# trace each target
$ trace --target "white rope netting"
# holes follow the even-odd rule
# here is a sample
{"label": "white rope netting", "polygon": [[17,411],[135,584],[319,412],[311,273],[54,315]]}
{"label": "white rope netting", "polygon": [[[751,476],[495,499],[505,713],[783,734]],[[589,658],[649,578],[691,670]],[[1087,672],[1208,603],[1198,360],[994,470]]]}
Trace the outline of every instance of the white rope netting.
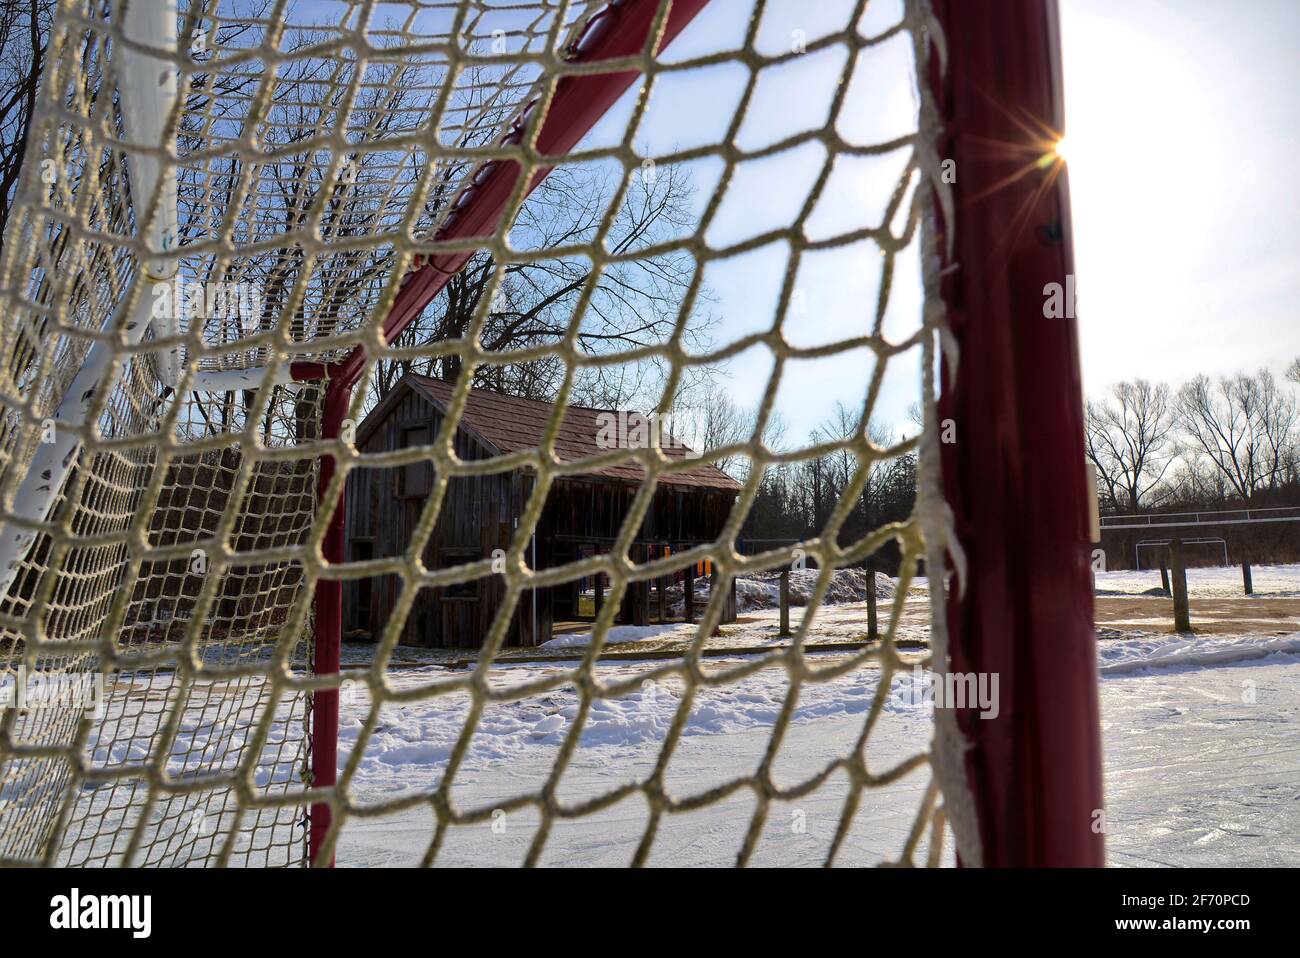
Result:
{"label": "white rope netting", "polygon": [[[893,861],[938,863],[950,819],[966,861],[978,861],[954,724],[885,768],[866,760],[894,676],[914,667],[895,642],[917,564],[945,568],[951,533],[938,475],[934,378],[944,325],[930,204],[945,201],[926,74],[936,31],[924,3],[844,3],[843,21],[784,51],[759,43],[771,3],[755,2],[736,45],[703,53],[643,52],[623,64],[644,74],[644,88],[560,168],[604,165],[619,171],[579,229],[537,243],[504,227],[474,242],[441,239],[490,163],[513,160],[523,168],[505,223],[530,217],[522,184],[551,165],[533,147],[559,78],[600,72],[579,56],[598,2],[182,0],[171,50],[138,40],[124,0],[61,0],[51,36],[49,64],[0,273],[5,363],[0,370],[0,521],[14,558],[0,615],[0,668],[102,680],[102,709],[8,708],[0,713],[0,860],[71,864],[303,864],[310,803],[330,806],[329,853],[357,821],[427,807],[430,825],[421,859],[436,863],[448,832],[526,808],[538,817],[524,860],[540,862],[554,825],[640,799],[646,820],[628,857],[646,863],[667,820],[749,791],[754,801],[736,855],[750,861],[771,809],[842,779],[844,796],[825,858],[835,860],[860,815],[863,793],[910,776],[932,776]],[[484,462],[459,459],[454,434],[477,369],[545,369],[557,410],[574,401],[590,376],[638,365],[659,369],[664,398],[692,375],[759,347],[773,358],[752,438],[706,452],[705,461],[744,457],[752,466],[717,539],[648,563],[628,558],[661,478],[698,465],[648,448],[565,462],[555,454],[559,412],[535,448]],[[746,72],[738,109],[721,137],[651,157],[660,171],[709,160],[719,167],[688,228],[639,246],[620,243],[620,216],[646,166],[636,136],[656,84],[723,67]],[[334,786],[311,794],[311,692],[340,685],[340,676],[312,677],[315,588],[341,575],[349,582],[400,580],[400,596],[364,668],[347,674],[366,689]],[[290,365],[338,363],[360,346],[365,358],[347,419],[360,422],[388,370],[454,358],[460,372],[444,429],[415,448],[361,454],[351,438],[323,434],[326,379],[292,380]],[[700,791],[674,792],[665,779],[697,700],[766,669],[784,673],[786,692],[755,770]],[[563,689],[576,708],[545,779],[489,804],[462,808],[452,794],[486,714],[500,704],[537,701]],[[688,649],[628,675],[603,672],[602,651],[623,594],[634,585],[708,560],[719,579]],[[652,768],[603,793],[565,800],[560,787],[595,704],[639,693],[649,681],[672,687],[675,705]],[[404,552],[328,569],[322,544],[350,473],[433,463],[429,497]],[[633,459],[646,473],[607,552],[532,571],[527,548],[555,481]],[[395,683],[391,664],[418,593],[499,576],[505,596],[472,667]],[[855,433],[789,453],[761,441],[785,372],[798,362],[857,350],[873,354]],[[350,789],[387,708],[461,700],[460,727],[438,776],[390,800],[360,806]],[[840,451],[857,464],[817,536],[744,557],[734,548],[766,469]],[[822,571],[791,640],[716,668],[704,656],[735,578],[788,566],[799,549]],[[538,589],[602,574],[610,590],[583,657],[505,682],[499,661],[513,614]],[[454,480],[521,468],[533,478],[502,566],[487,555],[429,569],[422,560]],[[862,673],[876,678],[859,736],[815,776],[780,785],[771,771],[804,689]],[[383,321],[406,279],[428,258],[482,249],[486,287],[462,335],[384,339]],[[852,333],[806,347],[792,331],[796,278],[806,256],[869,244],[880,283]],[[835,570],[862,563],[893,539],[902,551],[898,590],[882,616],[881,639],[827,659],[804,652]],[[700,351],[691,348],[710,268],[777,241],[788,248],[784,277],[762,330]],[[823,151],[819,168],[789,221],[736,243],[710,244],[710,231],[743,166],[810,145]],[[761,147],[739,145],[759,79],[801,57],[842,50],[842,80],[828,92],[824,120]],[[883,142],[856,142],[845,119],[858,73],[888,51],[905,54],[916,101],[911,131]],[[683,278],[661,324],[639,341],[593,349],[604,281],[667,265]],[[547,314],[548,331],[495,350],[485,332],[520,267],[580,262],[585,272]],[[839,162],[901,156],[879,217],[809,234]],[[914,516],[845,541],[841,532],[877,463],[917,455],[918,493]],[[882,448],[867,433],[887,372],[908,363],[924,402],[924,432]],[[923,246],[924,306],[902,335],[884,333],[897,263]],[[154,144],[136,140],[124,99],[152,74],[175,103]],[[53,429],[63,450],[48,502],[32,498],[32,469]],[[943,588],[933,588],[929,631],[934,669],[943,667]],[[80,396],[78,375],[110,356],[95,388]],[[340,465],[317,506],[321,456]],[[132,319],[152,297],[148,330]]]}

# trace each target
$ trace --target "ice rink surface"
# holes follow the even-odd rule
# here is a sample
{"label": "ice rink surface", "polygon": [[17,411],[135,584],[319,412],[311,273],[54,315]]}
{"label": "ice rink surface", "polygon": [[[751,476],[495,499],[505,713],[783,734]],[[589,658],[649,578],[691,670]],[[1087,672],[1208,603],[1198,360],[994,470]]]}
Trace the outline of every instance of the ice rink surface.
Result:
{"label": "ice rink surface", "polygon": [[[1300,633],[1181,636],[1152,632],[1109,634],[1098,644],[1106,778],[1108,855],[1112,865],[1290,865],[1300,862]],[[450,793],[457,809],[491,809],[513,797],[541,792],[580,704],[575,689],[567,687],[486,709]],[[683,798],[753,774],[763,758],[789,682],[784,669],[773,666],[732,684],[700,690],[664,780],[671,794]],[[680,699],[681,683],[669,679],[645,684],[629,696],[594,702],[572,760],[558,781],[556,796],[562,803],[579,802],[651,774]],[[460,730],[469,697],[456,693],[402,706],[386,705],[352,783],[352,795],[363,806],[437,788]],[[867,667],[825,683],[807,684],[771,767],[774,781],[784,788],[809,779],[852,748],[867,716],[879,673]],[[774,803],[763,825],[753,864],[820,865],[849,793],[846,776],[837,772],[811,793],[789,803]],[[655,865],[718,865],[732,863],[754,812],[753,792],[742,787],[723,801],[662,820],[649,861]],[[558,866],[619,865],[629,861],[646,827],[647,803],[637,792],[594,815],[554,823],[540,862]],[[924,765],[884,789],[865,791],[838,864],[870,864],[898,858],[929,779]],[[419,862],[432,833],[433,815],[426,803],[381,818],[352,818],[339,839],[339,864],[376,866]],[[535,808],[520,808],[450,830],[437,858],[439,864],[505,865],[523,862],[539,821]],[[910,675],[896,676],[866,751],[870,771],[885,771],[926,748],[931,722]],[[1191,596],[1226,596],[1239,586],[1239,569],[1191,570]],[[1257,569],[1255,586],[1261,594],[1300,592],[1300,567]],[[346,762],[370,702],[363,691],[345,705],[340,763]],[[1112,573],[1099,577],[1098,590],[1135,595],[1150,587],[1151,574]],[[540,663],[500,668],[492,682],[519,683],[570,665]],[[632,677],[658,663],[629,661],[600,666],[602,680]],[[442,670],[410,671],[394,679],[399,686],[437,682]],[[852,605],[828,607],[836,626],[853,619]],[[727,669],[744,659],[711,659],[708,668]],[[814,660],[832,664],[840,652]]]}

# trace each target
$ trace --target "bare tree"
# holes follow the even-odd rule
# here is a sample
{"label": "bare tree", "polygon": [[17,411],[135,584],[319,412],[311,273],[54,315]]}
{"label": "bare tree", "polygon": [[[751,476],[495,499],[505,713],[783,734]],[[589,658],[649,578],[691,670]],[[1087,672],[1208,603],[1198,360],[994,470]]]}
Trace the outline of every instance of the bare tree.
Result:
{"label": "bare tree", "polygon": [[[700,401],[693,403],[679,399],[673,410],[673,424],[682,434],[675,437],[685,440],[689,437],[699,450],[709,452],[729,446],[751,442],[758,430],[757,409],[745,410],[730,400],[721,389],[721,385],[715,373],[708,380]],[[768,418],[762,431],[762,441],[768,449],[777,450],[782,448],[786,431],[786,422],[775,410]],[[719,468],[741,481],[747,478],[753,465],[752,459],[743,452],[712,460]]]}
{"label": "bare tree", "polygon": [[1274,488],[1296,481],[1300,476],[1300,434],[1296,431],[1300,420],[1300,409],[1295,396],[1285,385],[1279,386],[1267,370],[1261,370],[1259,377],[1260,405],[1259,426],[1268,466],[1268,486]]}
{"label": "bare tree", "polygon": [[[850,448],[840,447],[821,459],[820,477],[826,484],[825,495],[832,503],[840,499],[860,468],[867,469],[865,484],[854,505],[855,525],[864,530],[873,527],[876,522],[878,485],[896,460],[879,459],[863,464],[856,452]],[[887,448],[895,443],[894,432],[887,427],[871,421],[864,422],[862,415],[838,401],[832,414],[810,437],[813,442],[837,441],[842,442],[853,440],[864,432],[873,445],[880,448]]]}
{"label": "bare tree", "polygon": [[1153,494],[1159,497],[1163,479],[1175,457],[1175,448],[1172,439],[1175,422],[1175,405],[1167,385],[1138,380],[1116,383],[1112,388],[1111,401],[1088,401],[1085,412],[1085,433],[1088,457],[1096,469],[1103,496],[1115,508],[1138,513]]}
{"label": "bare tree", "polygon": [[[441,115],[437,136],[444,147],[474,149],[492,145],[513,116],[513,106],[501,97],[500,67],[478,66],[459,79],[450,106],[435,104],[444,81],[440,67],[409,57],[370,66],[354,97],[356,63],[345,58],[293,57],[281,68],[260,138],[266,154],[252,171],[233,153],[199,170],[182,169],[178,212],[187,241],[220,231],[245,182],[252,183],[257,222],[233,217],[235,239],[255,243],[273,230],[291,240],[312,225],[326,246],[313,254],[291,241],[232,259],[208,258],[195,266],[198,282],[252,282],[261,292],[262,316],[220,318],[205,325],[204,340],[237,346],[250,333],[272,330],[295,296],[290,333],[308,355],[312,341],[369,323],[396,263],[394,246],[349,243],[355,237],[403,227],[422,178],[431,174],[413,224],[417,234],[431,235],[472,169],[474,161],[443,158],[435,165],[410,141]],[[594,276],[590,257],[559,251],[553,258],[523,256],[507,265],[488,305],[499,266],[487,251],[474,256],[395,342],[401,348],[465,339],[477,312],[486,304],[486,322],[477,330],[480,348],[501,353],[552,346],[567,337],[575,309],[588,284],[593,284],[576,337],[578,348],[592,355],[661,343],[672,334],[696,264],[688,253],[669,251],[638,257],[637,252],[693,228],[687,217],[688,175],[677,167],[635,173],[627,187],[606,168],[591,166],[554,169],[525,203],[511,230],[512,247],[531,252],[566,249],[600,241],[615,260]],[[239,113],[220,108],[230,98],[247,98],[260,79],[255,64],[193,77],[180,137],[182,153],[211,147],[211,141],[238,137]],[[658,404],[650,386],[666,378],[652,361],[581,369],[573,401],[610,407],[627,405],[636,397],[646,409]],[[529,398],[551,399],[566,372],[562,356],[532,357],[527,361],[484,364],[474,370],[474,385]],[[382,399],[405,373],[414,371],[452,381],[461,373],[461,355],[377,361],[367,397],[370,405]],[[346,116],[351,152],[335,158],[321,139]],[[697,306],[687,318],[683,343],[696,346],[707,318]],[[255,44],[258,36],[217,36],[215,47]],[[321,39],[304,30],[292,42],[306,48]],[[266,357],[240,357],[245,364],[260,365]],[[221,409],[239,408],[231,395]],[[621,202],[606,216],[616,194]]]}
{"label": "bare tree", "polygon": [[[855,450],[839,448],[820,456],[767,468],[746,521],[743,535],[756,538],[795,538],[821,534],[832,511],[841,502],[852,482],[866,470],[865,481],[838,531],[842,545],[857,540],[884,523],[907,520],[915,504],[917,459],[912,452],[863,462]],[[872,444],[884,450],[896,445],[899,437],[892,429],[875,422],[863,423],[861,414],[842,404],[807,437],[809,446],[857,438],[866,430]],[[886,563],[896,562],[899,554],[897,544],[887,544],[880,552]]]}
{"label": "bare tree", "polygon": [[918,429],[924,432],[925,426],[925,413],[922,404],[918,401],[914,401],[908,405],[906,412],[907,421]]}
{"label": "bare tree", "polygon": [[1223,472],[1210,462],[1207,456],[1190,446],[1181,447],[1175,464],[1168,479],[1168,498],[1174,502],[1199,505],[1224,502],[1230,496],[1231,488]]}
{"label": "bare tree", "polygon": [[[595,275],[589,257],[559,252],[554,258],[523,258],[505,265],[500,285],[490,302],[478,339],[484,349],[505,353],[558,343],[567,335],[575,310],[588,284],[593,285],[576,333],[576,348],[591,356],[665,343],[673,333],[696,266],[689,253],[670,251],[638,256],[637,252],[693,229],[687,202],[693,188],[685,171],[669,166],[651,177],[634,174],[615,209],[605,247],[615,259]],[[563,167],[552,172],[523,207],[510,236],[515,247],[535,251],[558,250],[596,242],[621,179],[597,167]],[[397,339],[400,347],[464,338],[499,268],[492,254],[477,254],[448,284],[445,292]],[[656,406],[667,369],[652,359],[635,363],[584,367],[575,385],[574,401],[597,407]],[[565,371],[561,356],[549,356],[525,362],[486,364],[475,369],[475,386],[543,400],[553,396]],[[380,364],[373,388],[374,398],[379,399],[409,370],[452,381],[460,375],[461,357],[449,355]],[[706,293],[686,319],[683,341],[688,347],[704,344],[710,318],[700,307],[709,300]],[[706,377],[709,370],[692,368],[690,376]]]}
{"label": "bare tree", "polygon": [[[224,235],[242,252],[235,256],[198,253],[184,258],[180,278],[199,285],[244,283],[259,289],[260,313],[190,317],[231,364],[258,366],[267,360],[245,342],[278,326],[288,310],[291,334],[303,357],[313,356],[312,342],[369,323],[395,264],[395,247],[351,242],[356,236],[402,229],[422,178],[431,175],[412,225],[417,234],[431,234],[477,161],[448,159],[446,149],[478,149],[495,143],[518,109],[502,65],[485,64],[460,73],[449,101],[441,101],[445,68],[419,54],[370,63],[360,84],[352,58],[316,54],[286,58],[275,79],[268,112],[257,126],[261,152],[255,159],[221,147],[245,136],[243,103],[252,101],[266,80],[256,59],[224,61],[221,69],[190,74],[176,147],[182,156],[207,154],[210,159],[178,168],[178,217],[183,247]],[[511,230],[512,247],[530,252],[558,250],[551,259],[525,255],[505,266],[478,337],[479,347],[504,354],[502,361],[475,368],[475,385],[535,398],[552,398],[566,371],[563,356],[535,354],[564,340],[589,285],[575,337],[579,351],[595,356],[665,343],[674,336],[687,348],[707,345],[707,291],[699,291],[683,324],[678,315],[697,268],[690,253],[654,246],[695,229],[687,202],[692,189],[688,172],[676,165],[635,171],[626,185],[620,169],[592,164],[554,169],[527,201]],[[40,73],[53,0],[0,0],[0,74],[9,80],[0,99],[0,222],[8,215]],[[492,284],[499,264],[487,252],[474,257],[396,343],[408,347],[463,339]],[[621,364],[584,366],[576,379],[574,401],[595,405],[657,407],[668,361],[651,358]],[[250,393],[192,397],[184,426],[202,432],[234,429],[256,400]],[[376,402],[408,370],[452,380],[460,374],[459,354],[416,360],[378,361],[368,399]],[[254,47],[264,40],[265,16],[219,22],[207,43],[189,51],[198,65],[212,59],[217,49]],[[285,41],[295,49],[309,49],[328,37],[303,27]],[[325,138],[345,124],[352,153],[336,158]],[[601,242],[610,259],[595,273],[591,257],[575,250]],[[436,165],[411,138],[435,137],[444,153]],[[325,245],[310,252],[295,239],[313,232]],[[691,367],[679,388],[710,373],[704,367]],[[509,352],[532,349],[529,361],[511,362]]]}
{"label": "bare tree", "polygon": [[[696,430],[701,451],[709,451],[730,445],[746,442],[752,437],[755,421],[754,414],[747,415],[723,394],[718,394],[710,401],[704,403],[698,412]],[[737,454],[715,460],[715,464],[723,470],[733,474],[746,472],[749,464],[740,460],[746,458]]]}
{"label": "bare tree", "polygon": [[1202,374],[1182,387],[1178,399],[1180,424],[1195,455],[1202,455],[1222,476],[1234,494],[1249,502],[1261,490],[1277,487],[1285,479],[1288,467],[1294,467],[1296,436],[1297,410],[1294,396],[1278,387],[1271,373],[1266,368],[1253,377],[1240,374],[1213,382]]}
{"label": "bare tree", "polygon": [[26,148],[48,40],[54,0],[0,0],[0,244],[15,196],[23,158]]}

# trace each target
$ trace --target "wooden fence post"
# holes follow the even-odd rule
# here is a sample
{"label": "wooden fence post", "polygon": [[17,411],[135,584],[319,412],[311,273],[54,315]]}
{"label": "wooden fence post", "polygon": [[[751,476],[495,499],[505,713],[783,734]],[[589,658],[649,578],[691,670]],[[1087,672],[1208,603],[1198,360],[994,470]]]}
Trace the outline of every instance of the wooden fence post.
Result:
{"label": "wooden fence post", "polygon": [[866,567],[868,582],[867,590],[868,622],[868,640],[874,640],[879,638],[877,612],[876,577],[874,554],[867,562]]}
{"label": "wooden fence post", "polygon": [[1190,632],[1191,630],[1185,566],[1182,551],[1182,543],[1180,538],[1173,538],[1170,544],[1171,563],[1172,567],[1175,631],[1180,632]]}
{"label": "wooden fence post", "polygon": [[[645,626],[649,624],[650,616],[650,584],[648,579],[638,579],[630,583],[629,592],[631,596],[631,624],[638,626]],[[640,566],[649,562],[650,550],[649,544],[633,544],[632,551],[634,564]]]}
{"label": "wooden fence post", "polygon": [[1249,559],[1249,553],[1243,554],[1242,569],[1244,594],[1248,596],[1253,594],[1253,582],[1252,571]]}
{"label": "wooden fence post", "polygon": [[[710,582],[710,602],[722,602],[725,610],[725,600],[720,600],[717,595],[717,591],[720,578],[719,568],[715,564],[711,569],[709,578]],[[724,616],[719,616],[718,623],[713,632],[714,635],[721,635],[721,623]]]}
{"label": "wooden fence post", "polygon": [[779,636],[787,638],[790,634],[789,610],[790,588],[790,570],[787,568],[780,573],[779,606],[780,610],[779,619],[780,626],[779,631]]}

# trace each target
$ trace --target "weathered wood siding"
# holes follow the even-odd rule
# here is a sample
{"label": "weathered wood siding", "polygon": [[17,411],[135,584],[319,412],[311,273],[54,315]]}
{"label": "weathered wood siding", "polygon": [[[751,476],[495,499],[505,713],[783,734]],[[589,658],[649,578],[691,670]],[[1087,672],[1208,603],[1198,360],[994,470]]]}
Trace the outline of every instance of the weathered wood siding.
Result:
{"label": "weathered wood siding", "polygon": [[[494,549],[508,549],[514,520],[528,491],[524,478],[514,472],[482,476],[451,478],[438,519],[422,559],[430,570],[491,558]],[[427,487],[432,488],[433,464],[418,467],[354,470],[348,480],[346,515],[348,561],[404,556],[430,495],[404,495],[404,483],[413,468],[426,469]],[[505,597],[505,582],[500,576],[490,575],[458,586],[420,589],[399,641],[412,646],[478,647],[489,632]],[[400,577],[391,575],[365,581],[349,581],[344,588],[344,632],[365,633],[376,639],[393,615],[402,587]],[[415,391],[410,390],[359,448],[368,453],[398,449],[409,430],[427,427],[432,438],[442,426],[440,411]],[[532,594],[521,597],[506,640],[509,645],[533,645],[551,636],[550,597],[543,589],[536,599],[537,628],[534,636]],[[491,454],[463,430],[456,433],[456,455],[465,460],[486,458]]]}
{"label": "weathered wood siding", "polygon": [[[617,536],[637,494],[638,486],[629,482],[591,477],[572,477],[554,482],[539,527],[539,542],[547,543],[538,555],[538,568],[548,568],[577,560],[580,543],[593,542],[600,553],[606,551]],[[636,537],[640,543],[655,543],[654,554],[648,556],[644,545],[633,547],[632,557],[637,563],[660,558],[659,547],[665,543],[677,551],[684,547],[713,539],[721,533],[735,500],[733,492],[703,488],[660,485]],[[625,594],[617,621],[641,626],[652,620],[650,581],[633,583]],[[577,581],[554,588],[557,617],[574,618],[578,606]],[[736,620],[734,586],[723,613],[723,623]],[[674,578],[679,580],[685,576],[679,572]]]}
{"label": "weathered wood siding", "polygon": [[[492,557],[493,550],[509,548],[516,518],[524,511],[533,480],[526,472],[452,478],[423,560],[430,570]],[[432,464],[418,467],[354,469],[348,480],[345,514],[348,561],[403,556],[430,496],[405,494],[409,483],[420,489],[432,487]],[[576,560],[580,543],[592,543],[603,553],[618,534],[638,490],[634,483],[596,477],[574,477],[555,480],[537,529],[534,564],[541,570]],[[405,645],[478,648],[491,629],[505,598],[505,582],[499,575],[488,575],[471,583],[440,589],[423,588],[415,600],[400,640]],[[676,549],[716,537],[724,526],[735,498],[730,491],[661,485],[637,536],[642,542],[667,543]],[[377,639],[394,614],[402,584],[397,575],[344,583],[344,634],[363,634]],[[550,639],[557,608],[564,618],[573,618],[577,610],[577,582],[522,595],[511,618],[506,645],[535,645]],[[442,415],[435,405],[414,389],[407,390],[359,446],[364,454],[402,448],[418,429],[427,428],[430,442],[442,425]],[[618,620],[643,625],[651,616],[651,583],[641,582],[627,590]],[[461,429],[455,441],[457,455],[464,460],[488,458],[493,453]],[[734,589],[722,621],[735,619]],[[647,560],[647,545],[634,547],[636,561]],[[426,469],[424,476],[413,476],[412,468]]]}

